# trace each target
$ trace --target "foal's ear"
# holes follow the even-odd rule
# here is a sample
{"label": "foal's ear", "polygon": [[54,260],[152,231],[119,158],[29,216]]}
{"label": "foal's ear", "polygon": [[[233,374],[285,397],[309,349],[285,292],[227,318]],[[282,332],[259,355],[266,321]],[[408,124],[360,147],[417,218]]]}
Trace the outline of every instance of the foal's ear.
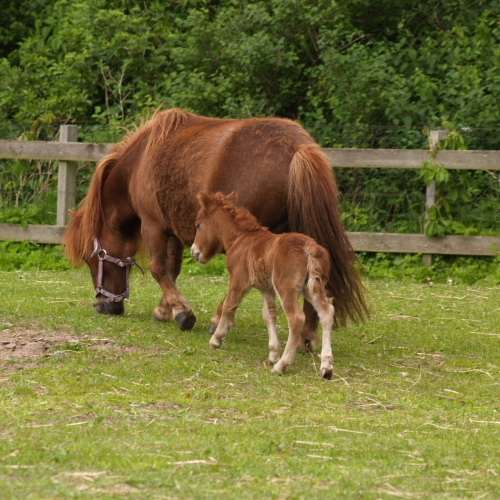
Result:
{"label": "foal's ear", "polygon": [[208,194],[204,192],[200,192],[197,197],[197,198],[200,203],[201,207],[205,208],[209,203],[210,199],[209,195]]}
{"label": "foal's ear", "polygon": [[235,204],[236,202],[237,195],[236,195],[235,191],[234,191],[230,193],[226,198],[227,201],[232,203]]}

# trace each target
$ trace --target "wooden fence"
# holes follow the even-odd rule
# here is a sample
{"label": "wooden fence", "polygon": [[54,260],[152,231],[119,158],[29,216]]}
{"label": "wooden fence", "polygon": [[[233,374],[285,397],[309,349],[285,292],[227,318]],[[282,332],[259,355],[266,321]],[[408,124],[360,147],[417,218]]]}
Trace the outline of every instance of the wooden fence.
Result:
{"label": "wooden fence", "polygon": [[[57,222],[56,226],[29,225],[24,228],[20,225],[12,224],[0,224],[0,240],[11,239],[18,241],[30,240],[40,243],[60,243],[68,218],[68,209],[75,206],[77,161],[99,161],[111,148],[113,144],[77,143],[77,128],[74,124],[61,126],[59,142],[24,141],[0,141],[0,158],[7,158],[41,160],[59,160]],[[355,251],[463,255],[488,256],[498,255],[500,250],[500,237],[466,236],[427,237],[421,234],[372,233],[358,232],[349,232],[348,236]],[[424,160],[429,158],[429,150],[359,149],[336,149],[324,148],[323,151],[327,156],[332,166],[336,168],[383,168],[420,169]],[[447,169],[500,170],[500,151],[450,151],[442,150],[436,152],[436,159]],[[433,186],[427,190],[427,205],[433,205]],[[440,137],[441,131],[434,131],[432,137],[436,141]]]}

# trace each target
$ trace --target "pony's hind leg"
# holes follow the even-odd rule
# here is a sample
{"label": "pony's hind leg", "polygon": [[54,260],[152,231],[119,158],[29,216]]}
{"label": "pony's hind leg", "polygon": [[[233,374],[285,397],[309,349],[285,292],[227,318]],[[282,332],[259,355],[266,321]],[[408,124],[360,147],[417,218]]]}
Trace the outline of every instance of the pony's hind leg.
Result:
{"label": "pony's hind leg", "polygon": [[289,335],[285,349],[281,358],[275,365],[271,372],[281,374],[293,363],[296,351],[300,341],[301,332],[305,321],[305,315],[299,304],[298,297],[298,292],[288,289],[282,291],[277,290],[284,311],[287,317],[289,329]]}
{"label": "pony's hind leg", "polygon": [[305,322],[301,333],[300,342],[298,348],[304,351],[308,352],[312,352],[315,348],[318,341],[318,336],[316,332],[318,325],[318,317],[317,313],[315,309],[308,300],[304,300],[304,305],[303,309],[305,314]]}
{"label": "pony's hind leg", "polygon": [[315,291],[314,296],[308,288],[304,292],[305,296],[315,309],[318,314],[322,329],[321,372],[322,379],[331,379],[333,372],[332,360],[333,358],[331,344],[331,334],[333,326],[334,314],[334,308],[331,302],[327,297],[326,292],[323,288]]}
{"label": "pony's hind leg", "polygon": [[279,361],[280,357],[279,350],[279,341],[276,328],[276,307],[275,294],[271,292],[263,292],[263,308],[262,315],[267,327],[269,338],[269,356],[268,358],[270,363],[275,364]]}

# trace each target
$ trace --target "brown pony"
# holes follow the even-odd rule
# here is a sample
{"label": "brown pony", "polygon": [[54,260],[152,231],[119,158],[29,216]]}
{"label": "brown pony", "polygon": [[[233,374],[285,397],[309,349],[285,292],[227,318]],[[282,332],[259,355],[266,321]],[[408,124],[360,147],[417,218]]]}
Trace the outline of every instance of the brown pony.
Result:
{"label": "brown pony", "polygon": [[[230,274],[228,292],[224,300],[219,323],[209,343],[212,348],[219,348],[226,336],[238,306],[251,287],[260,290],[264,298],[263,317],[267,326],[269,338],[269,361],[275,365],[272,372],[281,374],[292,364],[300,339],[305,317],[299,303],[299,295],[303,294],[318,314],[322,327],[321,373],[323,378],[331,379],[332,370],[331,332],[333,324],[334,309],[325,289],[330,275],[330,259],[327,251],[310,237],[298,233],[272,234],[267,228],[263,228],[249,211],[234,204],[235,198],[234,192],[226,198],[222,193],[208,195],[200,192],[199,199],[201,207],[196,219],[197,232],[190,253],[196,261],[205,264],[218,253],[226,252],[226,265]],[[276,293],[279,298],[288,321],[289,337],[281,360],[279,354],[279,344],[276,328]]]}
{"label": "brown pony", "polygon": [[[99,313],[120,314],[124,311],[123,299],[128,295],[128,274],[140,242],[144,242],[149,254],[149,269],[163,291],[163,295],[153,314],[154,319],[164,321],[174,318],[181,329],[191,329],[196,321],[190,304],[178,290],[175,283],[181,269],[183,249],[193,243],[195,232],[194,223],[199,206],[196,196],[200,192],[236,192],[239,204],[249,210],[260,223],[276,233],[292,231],[309,235],[325,247],[330,256],[331,268],[327,289],[333,298],[336,322],[345,325],[348,318],[363,320],[367,313],[362,284],[356,268],[356,258],[342,226],[335,182],[325,156],[303,128],[290,120],[272,118],[250,119],[222,119],[201,117],[176,108],[156,113],[153,118],[125,137],[97,165],[87,195],[69,223],[65,235],[66,253],[74,264],[89,264],[95,289],[95,306]],[[306,318],[301,347],[312,349],[318,317],[307,300],[304,306]],[[215,331],[222,310],[220,306],[212,321],[211,334]]]}

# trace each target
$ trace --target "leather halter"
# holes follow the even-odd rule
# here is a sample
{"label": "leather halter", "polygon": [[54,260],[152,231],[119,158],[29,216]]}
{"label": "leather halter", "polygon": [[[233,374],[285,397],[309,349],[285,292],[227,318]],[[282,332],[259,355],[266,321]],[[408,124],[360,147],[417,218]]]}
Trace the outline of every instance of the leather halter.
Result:
{"label": "leather halter", "polygon": [[[108,255],[106,251],[101,246],[99,241],[96,237],[94,240],[94,250],[91,255],[91,259],[96,254],[99,260],[98,267],[98,272],[97,285],[94,294],[96,298],[100,294],[106,297],[105,302],[120,302],[124,299],[129,297],[129,280],[130,268],[133,266],[138,268],[144,276],[144,271],[136,262],[134,256],[123,259],[119,259]],[[106,290],[103,286],[103,261],[107,261],[117,265],[120,267],[125,268],[126,274],[126,287],[124,292],[120,294],[115,294]]]}

